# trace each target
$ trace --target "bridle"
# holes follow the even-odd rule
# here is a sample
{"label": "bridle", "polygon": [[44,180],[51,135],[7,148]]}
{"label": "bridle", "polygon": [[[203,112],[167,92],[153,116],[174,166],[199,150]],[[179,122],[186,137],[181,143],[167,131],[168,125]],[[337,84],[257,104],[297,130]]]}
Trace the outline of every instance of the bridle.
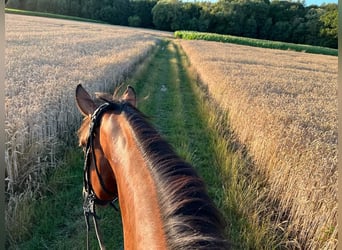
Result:
{"label": "bridle", "polygon": [[[87,230],[87,249],[89,249],[89,229],[90,231],[89,217],[92,216],[99,245],[101,249],[105,249],[101,236],[98,229],[98,224],[97,222],[98,216],[96,215],[95,204],[104,205],[109,203],[112,206],[118,211],[118,210],[114,203],[118,200],[117,194],[107,189],[103,180],[102,176],[100,175],[98,167],[96,163],[96,158],[94,150],[94,145],[95,129],[100,125],[101,119],[104,113],[108,111],[112,111],[116,112],[120,114],[122,112],[125,102],[113,103],[115,102],[106,102],[99,106],[94,112],[91,117],[91,121],[89,127],[89,135],[85,149],[84,175],[83,194],[83,200],[84,198],[83,206],[84,214],[86,222]],[[91,184],[90,179],[90,172],[91,160],[95,168],[98,179],[102,189],[108,194],[114,196],[114,199],[111,201],[104,201],[98,198],[95,193]]]}

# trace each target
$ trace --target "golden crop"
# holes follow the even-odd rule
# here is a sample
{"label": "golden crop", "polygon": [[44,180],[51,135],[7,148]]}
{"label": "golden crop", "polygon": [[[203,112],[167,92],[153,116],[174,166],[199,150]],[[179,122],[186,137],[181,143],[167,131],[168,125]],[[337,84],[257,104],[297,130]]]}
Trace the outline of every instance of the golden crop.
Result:
{"label": "golden crop", "polygon": [[56,166],[61,147],[74,146],[76,141],[76,131],[81,119],[74,100],[75,85],[81,83],[93,91],[113,91],[114,87],[132,72],[137,64],[148,54],[158,41],[155,36],[133,29],[122,27],[17,15],[5,15],[6,41],[5,62],[6,78],[5,86],[6,124],[6,148],[5,157],[6,163],[7,225],[18,223],[20,218],[15,218],[15,211],[21,199],[34,197],[46,175],[47,169]]}
{"label": "golden crop", "polygon": [[231,128],[237,136],[239,141],[246,145],[255,163],[255,168],[264,174],[269,184],[268,195],[273,206],[278,203],[280,213],[273,223],[280,223],[287,226],[288,232],[293,241],[307,249],[332,249],[336,247],[337,239],[337,57],[309,54],[297,52],[265,49],[237,45],[203,41],[180,41],[180,42],[197,74],[221,109],[228,111]]}

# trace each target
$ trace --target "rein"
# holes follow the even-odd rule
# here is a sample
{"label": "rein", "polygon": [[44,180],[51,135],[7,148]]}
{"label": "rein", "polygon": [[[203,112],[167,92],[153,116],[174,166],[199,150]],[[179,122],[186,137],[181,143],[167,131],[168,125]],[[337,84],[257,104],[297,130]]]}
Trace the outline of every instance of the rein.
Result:
{"label": "rein", "polygon": [[96,158],[94,150],[94,142],[95,130],[100,124],[101,119],[104,113],[110,110],[112,111],[116,111],[120,114],[122,110],[124,105],[123,103],[118,104],[106,102],[98,107],[91,116],[91,120],[89,128],[89,135],[85,151],[84,174],[83,196],[84,200],[83,205],[84,214],[87,228],[87,249],[89,249],[89,232],[90,230],[89,217],[92,216],[99,245],[101,249],[105,249],[101,236],[98,229],[98,224],[97,222],[98,216],[96,215],[95,204],[104,205],[108,203],[118,212],[118,209],[113,202],[117,201],[118,197],[116,196],[113,201],[104,201],[99,199],[96,195],[94,191],[90,182],[90,169],[91,163],[89,159],[90,154],[94,164],[97,176],[99,180],[102,189],[107,193],[115,196],[115,194],[107,189],[101,176],[98,167],[96,163]]}

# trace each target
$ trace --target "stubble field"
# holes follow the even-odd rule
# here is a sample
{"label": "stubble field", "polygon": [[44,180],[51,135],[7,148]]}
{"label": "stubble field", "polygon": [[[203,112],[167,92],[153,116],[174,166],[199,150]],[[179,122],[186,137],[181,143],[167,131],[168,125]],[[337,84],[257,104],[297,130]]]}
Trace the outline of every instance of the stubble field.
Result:
{"label": "stubble field", "polygon": [[254,162],[256,170],[263,175],[268,184],[268,190],[265,191],[269,206],[278,213],[271,216],[274,224],[283,231],[287,232],[289,240],[287,244],[289,248],[322,249],[335,249],[337,242],[337,57],[308,54],[288,51],[271,50],[237,45],[202,41],[180,41],[183,48],[202,83],[221,110],[228,111],[230,127],[237,137],[237,141],[245,145]]}

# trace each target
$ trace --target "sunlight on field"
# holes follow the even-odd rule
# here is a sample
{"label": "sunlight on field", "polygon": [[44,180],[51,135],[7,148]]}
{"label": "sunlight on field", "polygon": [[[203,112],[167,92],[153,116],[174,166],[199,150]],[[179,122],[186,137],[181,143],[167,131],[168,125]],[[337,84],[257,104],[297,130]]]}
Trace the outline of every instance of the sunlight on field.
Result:
{"label": "sunlight on field", "polygon": [[[179,41],[201,80],[222,110],[228,110],[231,128],[238,137],[238,141],[246,145],[255,162],[256,170],[264,175],[270,185],[266,192],[270,207],[277,206],[276,211],[280,213],[271,215],[277,228],[289,233],[288,249],[301,246],[305,249],[335,249],[337,241],[337,57],[307,54],[289,51],[270,50],[236,45],[202,41]],[[75,104],[74,93],[77,84],[82,83],[91,94],[96,91],[111,92],[115,85],[122,82],[150,52],[159,41],[158,37],[170,36],[156,31],[70,21],[6,14],[6,45],[5,58],[6,80],[5,84],[6,132],[5,152],[6,168],[6,224],[11,241],[19,241],[28,234],[26,227],[31,211],[22,204],[38,196],[49,169],[57,166],[61,152],[76,143],[76,132],[81,118]],[[254,214],[262,214],[266,211],[258,211]]]}
{"label": "sunlight on field", "polygon": [[275,222],[288,232],[293,241],[289,246],[301,245],[309,249],[333,249],[337,243],[337,110],[337,58],[331,56],[313,55],[296,52],[263,49],[237,45],[202,41],[182,41],[181,44],[204,85],[208,87],[209,94],[213,97],[221,109],[228,110],[232,129],[238,137],[238,140],[246,145],[259,171],[264,174],[269,183],[268,195],[275,205],[279,201],[280,214],[274,216]]}
{"label": "sunlight on field", "polygon": [[106,91],[111,92],[116,84],[121,83],[134,69],[158,42],[158,38],[145,32],[122,27],[70,21],[6,14],[6,60],[5,64],[6,74],[5,104],[6,108],[6,179],[7,225],[13,225],[20,219],[15,217],[15,212],[19,201],[28,198],[33,198],[46,176],[48,168],[55,167],[59,159],[60,149],[76,144],[76,131],[81,118],[74,102],[74,92],[77,84],[82,83],[91,93],[95,91]]}

